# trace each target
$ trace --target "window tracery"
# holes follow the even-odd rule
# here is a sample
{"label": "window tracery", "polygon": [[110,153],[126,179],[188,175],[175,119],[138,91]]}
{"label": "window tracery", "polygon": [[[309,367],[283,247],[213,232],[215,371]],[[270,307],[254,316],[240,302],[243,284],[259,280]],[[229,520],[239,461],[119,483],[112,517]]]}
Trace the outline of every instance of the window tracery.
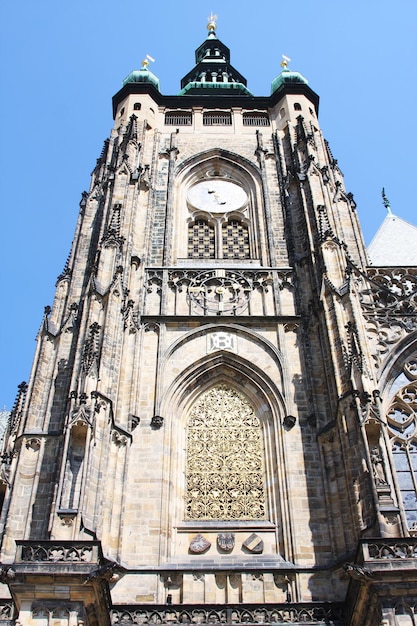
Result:
{"label": "window tracery", "polygon": [[186,501],[186,518],[194,520],[248,520],[265,519],[264,464],[261,424],[252,407],[244,395],[232,388],[222,384],[210,389],[201,396],[192,407],[188,423],[187,434]]}
{"label": "window tracery", "polygon": [[406,517],[410,530],[417,530],[417,353],[405,364],[402,371],[394,383],[396,391],[389,408],[387,416],[389,431],[392,438],[392,447],[394,463]]}

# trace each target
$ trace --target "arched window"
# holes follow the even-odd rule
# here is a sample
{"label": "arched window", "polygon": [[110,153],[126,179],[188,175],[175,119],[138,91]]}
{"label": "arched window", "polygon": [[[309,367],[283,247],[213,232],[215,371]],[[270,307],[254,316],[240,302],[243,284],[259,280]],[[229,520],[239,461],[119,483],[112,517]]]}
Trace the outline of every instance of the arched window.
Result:
{"label": "arched window", "polygon": [[405,365],[394,383],[396,391],[389,408],[387,418],[392,444],[393,457],[404,509],[408,524],[410,530],[417,530],[417,353]]}
{"label": "arched window", "polygon": [[215,258],[215,238],[214,227],[205,220],[199,219],[189,225],[188,232],[188,258]]}
{"label": "arched window", "polygon": [[303,110],[302,109],[301,104],[297,102],[295,103],[294,104],[294,110],[299,111]]}
{"label": "arched window", "polygon": [[223,258],[244,259],[250,258],[249,235],[247,226],[241,222],[235,219],[233,219],[228,221],[228,223],[223,225],[222,230],[222,242]]}
{"label": "arched window", "polygon": [[185,515],[187,520],[256,520],[265,519],[264,457],[261,424],[252,407],[245,396],[236,390],[223,384],[219,384],[205,392],[196,402],[191,410],[188,422],[187,436],[186,492]]}

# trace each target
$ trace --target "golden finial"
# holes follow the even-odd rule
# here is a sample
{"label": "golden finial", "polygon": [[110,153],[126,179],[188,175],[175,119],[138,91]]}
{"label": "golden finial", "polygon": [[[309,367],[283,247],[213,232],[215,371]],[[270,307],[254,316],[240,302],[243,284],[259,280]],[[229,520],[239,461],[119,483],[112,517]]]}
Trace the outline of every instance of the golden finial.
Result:
{"label": "golden finial", "polygon": [[288,65],[291,60],[290,58],[283,54],[282,55],[282,60],[280,64],[283,69],[287,69],[288,67]]}
{"label": "golden finial", "polygon": [[217,22],[218,16],[214,14],[211,12],[210,16],[208,17],[208,21],[207,28],[209,32],[214,32],[216,29]]}
{"label": "golden finial", "polygon": [[149,65],[149,62],[155,62],[155,59],[148,54],[147,54],[145,58],[142,62],[142,69],[147,69]]}

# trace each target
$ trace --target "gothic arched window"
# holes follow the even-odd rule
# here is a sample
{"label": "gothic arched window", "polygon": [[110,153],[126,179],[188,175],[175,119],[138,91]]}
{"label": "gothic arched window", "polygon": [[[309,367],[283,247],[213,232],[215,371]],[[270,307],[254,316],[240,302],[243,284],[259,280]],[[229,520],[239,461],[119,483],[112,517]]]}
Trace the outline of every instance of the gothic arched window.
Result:
{"label": "gothic arched window", "polygon": [[250,520],[265,519],[265,503],[263,441],[260,421],[245,396],[236,390],[223,384],[219,384],[205,392],[195,403],[191,410],[188,422],[187,437],[186,494],[186,520]]}
{"label": "gothic arched window", "polygon": [[417,530],[417,355],[414,355],[405,365],[394,383],[397,390],[392,400],[388,411],[387,418],[392,444],[393,457],[404,509],[408,525],[411,530]]}

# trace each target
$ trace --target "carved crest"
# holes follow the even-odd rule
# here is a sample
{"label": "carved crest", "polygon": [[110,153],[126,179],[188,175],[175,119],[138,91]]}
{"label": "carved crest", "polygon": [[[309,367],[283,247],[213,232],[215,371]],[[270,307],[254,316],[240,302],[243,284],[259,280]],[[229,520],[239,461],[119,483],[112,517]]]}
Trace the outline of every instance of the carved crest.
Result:
{"label": "carved crest", "polygon": [[225,552],[230,552],[233,550],[235,543],[235,537],[234,533],[219,533],[217,536],[217,544],[220,549]]}
{"label": "carved crest", "polygon": [[250,553],[259,554],[263,552],[264,544],[263,540],[257,535],[254,533],[249,536],[243,544],[243,547],[247,549]]}
{"label": "carved crest", "polygon": [[206,551],[211,546],[211,542],[207,540],[204,536],[199,533],[191,540],[189,548],[190,552],[197,554],[200,554]]}

